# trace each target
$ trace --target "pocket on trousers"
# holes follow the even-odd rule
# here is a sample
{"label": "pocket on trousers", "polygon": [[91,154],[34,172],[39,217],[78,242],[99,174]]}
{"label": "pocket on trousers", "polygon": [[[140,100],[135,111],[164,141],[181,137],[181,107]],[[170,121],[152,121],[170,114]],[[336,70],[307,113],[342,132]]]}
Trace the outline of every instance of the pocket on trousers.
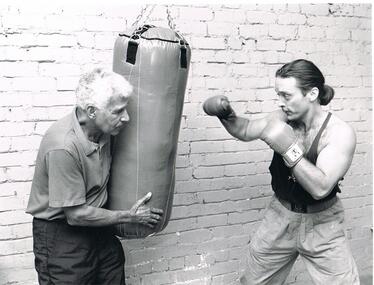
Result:
{"label": "pocket on trousers", "polygon": [[265,212],[264,216],[260,225],[253,237],[251,244],[252,247],[259,251],[263,251],[267,252],[269,249],[273,248],[279,239],[287,233],[288,226],[288,222],[287,217],[283,217],[279,212],[272,208],[273,200],[269,205]]}
{"label": "pocket on trousers", "polygon": [[92,249],[92,243],[93,238],[92,229],[86,227],[72,226],[71,226],[67,224],[62,224],[59,233],[56,237],[56,242],[64,244],[72,249],[76,248],[74,247],[79,247],[79,249],[88,250]]}
{"label": "pocket on trousers", "polygon": [[316,237],[320,237],[324,239],[329,240],[345,236],[343,224],[344,222],[344,209],[341,203],[341,201],[337,201],[333,206],[326,210],[315,214],[313,218],[313,232]]}
{"label": "pocket on trousers", "polygon": [[54,245],[56,241],[56,236],[58,236],[59,232],[59,226],[54,223],[49,222],[45,221],[34,220],[33,225],[33,246],[34,252],[45,255],[48,255],[48,249],[52,247],[54,247]]}
{"label": "pocket on trousers", "polygon": [[46,223],[42,223],[34,219],[33,222],[33,248],[35,255],[36,253],[46,255],[47,253],[47,249],[45,245],[46,243],[46,239],[47,225]]}

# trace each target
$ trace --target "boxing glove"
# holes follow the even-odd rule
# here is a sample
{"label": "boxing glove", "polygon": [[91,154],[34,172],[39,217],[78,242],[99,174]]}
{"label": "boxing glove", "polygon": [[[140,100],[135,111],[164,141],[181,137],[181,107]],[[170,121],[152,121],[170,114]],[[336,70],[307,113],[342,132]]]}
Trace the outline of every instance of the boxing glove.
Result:
{"label": "boxing glove", "polygon": [[293,130],[291,126],[282,121],[276,120],[270,120],[267,124],[262,133],[260,139],[266,143],[276,152],[282,155],[283,159],[288,167],[293,167],[302,159],[304,152],[303,145],[299,144],[296,135]]}
{"label": "boxing glove", "polygon": [[230,117],[236,116],[234,111],[230,105],[230,104],[227,97],[222,95],[217,95],[207,99],[203,104],[203,109],[207,115],[213,116],[217,116],[220,119],[227,119]]}

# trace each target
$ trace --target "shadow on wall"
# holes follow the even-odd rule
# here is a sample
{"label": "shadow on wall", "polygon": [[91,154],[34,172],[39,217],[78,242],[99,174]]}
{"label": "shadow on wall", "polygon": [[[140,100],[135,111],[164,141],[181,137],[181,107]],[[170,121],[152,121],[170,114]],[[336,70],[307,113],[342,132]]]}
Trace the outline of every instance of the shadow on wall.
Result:
{"label": "shadow on wall", "polygon": [[371,268],[368,269],[363,272],[361,272],[360,277],[360,281],[361,285],[373,285],[373,274],[371,270]]}

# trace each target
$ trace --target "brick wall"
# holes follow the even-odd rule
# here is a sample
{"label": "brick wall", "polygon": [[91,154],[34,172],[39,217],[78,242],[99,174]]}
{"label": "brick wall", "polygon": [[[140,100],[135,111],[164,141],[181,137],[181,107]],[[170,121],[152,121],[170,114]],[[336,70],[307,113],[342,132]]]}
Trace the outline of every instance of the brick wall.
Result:
{"label": "brick wall", "polygon": [[[126,268],[128,284],[227,284],[238,276],[238,272],[244,268],[245,249],[262,216],[263,210],[271,195],[268,167],[272,152],[260,141],[245,143],[237,141],[227,134],[216,118],[204,115],[200,104],[210,96],[223,93],[229,97],[238,113],[253,118],[276,109],[276,97],[273,88],[274,72],[282,64],[297,58],[305,58],[314,61],[325,74],[327,83],[336,89],[336,97],[327,108],[353,126],[356,131],[358,144],[352,165],[343,183],[343,191],[340,195],[346,208],[346,230],[361,274],[367,282],[372,266],[372,143],[371,54],[371,6],[367,4],[349,4],[211,5],[199,5],[192,6],[182,5],[169,7],[176,27],[187,38],[192,48],[192,61],[179,140],[177,166],[177,182],[172,216],[169,225],[162,233],[150,238],[122,242],[127,257]],[[74,101],[74,90],[80,73],[95,65],[112,67],[112,48],[117,35],[134,22],[142,7],[110,5],[106,6],[41,5],[29,6],[0,4],[0,284],[35,284],[36,280],[33,264],[31,228],[31,216],[25,214],[36,155],[42,136],[51,123],[71,111]],[[297,262],[289,278],[289,284],[312,284],[302,263]],[[147,22],[156,25],[167,26],[166,7],[161,5],[154,8]]]}

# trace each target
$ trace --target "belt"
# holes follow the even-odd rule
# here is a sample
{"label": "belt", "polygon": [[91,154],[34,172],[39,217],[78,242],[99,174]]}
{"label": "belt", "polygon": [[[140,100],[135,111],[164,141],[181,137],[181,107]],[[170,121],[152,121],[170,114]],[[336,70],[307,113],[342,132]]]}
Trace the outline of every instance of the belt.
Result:
{"label": "belt", "polygon": [[337,202],[337,196],[335,196],[330,199],[325,201],[321,201],[321,202],[315,204],[309,205],[296,204],[285,200],[278,197],[277,198],[282,205],[289,210],[296,213],[313,213],[320,212],[329,208],[334,204]]}

